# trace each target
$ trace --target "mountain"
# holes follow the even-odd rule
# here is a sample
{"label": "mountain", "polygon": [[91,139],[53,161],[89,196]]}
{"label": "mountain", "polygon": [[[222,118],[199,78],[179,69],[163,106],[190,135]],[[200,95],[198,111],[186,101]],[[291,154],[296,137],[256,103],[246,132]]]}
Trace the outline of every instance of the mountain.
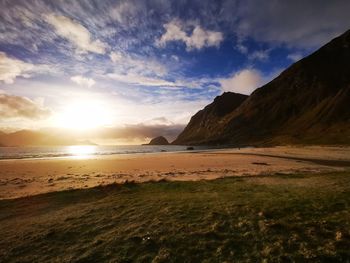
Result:
{"label": "mountain", "polygon": [[[232,106],[232,110],[222,117],[218,118],[210,114],[210,109],[214,102],[192,117],[191,121],[174,142],[174,144],[216,144],[249,145],[305,144],[350,144],[350,30],[336,38],[312,54],[289,67],[276,78],[267,84],[256,90],[241,104],[237,107]],[[197,121],[198,116],[204,116],[201,121]]]}
{"label": "mountain", "polygon": [[188,145],[206,143],[210,142],[212,134],[216,133],[217,125],[224,120],[226,115],[230,113],[243,103],[249,96],[230,92],[224,92],[221,96],[217,96],[212,103],[208,105],[202,110],[196,113],[191,119],[189,123],[181,134],[177,138],[174,142],[174,144],[179,144],[183,143]]}
{"label": "mountain", "polygon": [[148,145],[168,145],[169,143],[166,138],[162,136],[157,136],[159,137],[154,138],[150,141]]}
{"label": "mountain", "polygon": [[88,144],[92,144],[87,141],[82,141],[77,139],[72,136],[66,135],[64,136],[56,133],[39,131],[24,130],[20,130],[15,132],[9,133],[0,132],[0,146],[42,146],[65,145],[71,145]]}

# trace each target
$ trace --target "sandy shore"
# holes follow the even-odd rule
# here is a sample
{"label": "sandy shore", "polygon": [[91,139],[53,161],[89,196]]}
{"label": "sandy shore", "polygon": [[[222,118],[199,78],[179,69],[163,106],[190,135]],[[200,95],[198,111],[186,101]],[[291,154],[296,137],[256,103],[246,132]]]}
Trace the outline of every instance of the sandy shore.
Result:
{"label": "sandy shore", "polygon": [[266,148],[231,150],[227,149],[202,152],[143,154],[102,156],[85,158],[68,158],[13,160],[0,160],[0,199],[14,198],[61,190],[92,187],[99,185],[129,181],[141,182],[163,180],[194,180],[213,179],[230,176],[251,176],[265,174],[307,172],[323,172],[348,169],[350,162],[350,147],[276,147],[274,148]]}

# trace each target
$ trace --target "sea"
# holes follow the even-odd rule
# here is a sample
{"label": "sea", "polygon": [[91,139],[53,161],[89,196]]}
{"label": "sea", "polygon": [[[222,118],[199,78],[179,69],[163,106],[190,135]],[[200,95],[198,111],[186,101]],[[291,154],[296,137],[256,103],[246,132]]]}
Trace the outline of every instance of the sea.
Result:
{"label": "sea", "polygon": [[[117,146],[85,145],[72,145],[70,146],[53,146],[35,147],[0,147],[0,159],[25,159],[38,158],[43,159],[51,158],[88,157],[108,155],[129,154],[138,154],[155,153],[174,152],[187,151],[188,146],[166,145],[162,146],[146,145],[121,145]],[[204,150],[209,148],[202,146],[195,146],[193,150]]]}

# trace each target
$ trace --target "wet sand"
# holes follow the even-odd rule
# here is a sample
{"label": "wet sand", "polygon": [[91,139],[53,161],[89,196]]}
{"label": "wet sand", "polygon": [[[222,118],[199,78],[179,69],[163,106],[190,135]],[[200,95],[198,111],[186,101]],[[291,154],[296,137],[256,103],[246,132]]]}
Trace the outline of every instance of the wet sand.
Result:
{"label": "wet sand", "polygon": [[231,176],[240,176],[273,175],[277,173],[317,173],[333,171],[340,171],[349,169],[350,163],[350,147],[276,147],[272,148],[227,149],[198,152],[188,152],[145,154],[116,155],[106,156],[90,156],[86,158],[23,159],[19,160],[0,160],[0,199],[15,198],[62,190],[85,188],[114,183],[124,183],[128,181],[142,182],[164,180],[175,180],[184,181],[207,180]]}

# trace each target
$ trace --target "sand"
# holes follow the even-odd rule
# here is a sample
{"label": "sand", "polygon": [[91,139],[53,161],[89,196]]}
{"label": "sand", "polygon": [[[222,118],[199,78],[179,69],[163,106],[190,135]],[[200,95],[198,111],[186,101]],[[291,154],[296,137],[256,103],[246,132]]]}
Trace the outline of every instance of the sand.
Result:
{"label": "sand", "polygon": [[350,147],[275,147],[273,148],[255,148],[236,150],[234,149],[169,153],[145,154],[133,154],[102,156],[91,156],[79,158],[26,159],[16,160],[0,160],[0,199],[9,199],[56,191],[85,188],[114,183],[124,183],[128,181],[142,182],[164,180],[175,180],[184,181],[207,180],[231,176],[240,176],[273,175],[277,173],[317,173],[347,170],[350,165]]}

